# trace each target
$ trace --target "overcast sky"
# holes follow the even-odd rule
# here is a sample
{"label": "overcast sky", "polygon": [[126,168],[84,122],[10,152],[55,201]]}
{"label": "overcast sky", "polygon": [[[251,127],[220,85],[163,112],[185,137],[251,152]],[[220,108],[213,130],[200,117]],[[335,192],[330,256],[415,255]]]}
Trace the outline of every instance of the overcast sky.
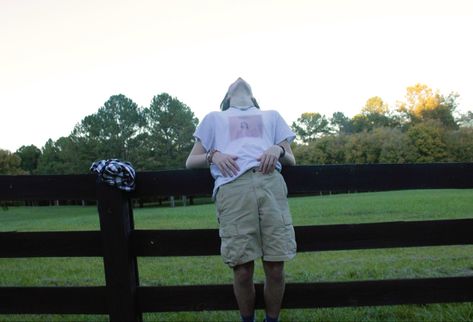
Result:
{"label": "overcast sky", "polygon": [[424,83],[445,95],[453,91],[460,93],[460,111],[473,110],[473,48],[471,37],[473,26],[473,2],[469,0],[398,0],[394,1],[372,0],[284,0],[167,0],[0,0],[0,148],[15,152],[20,146],[33,144],[41,148],[47,140],[69,135],[75,125],[88,115],[96,112],[110,96],[122,93],[141,106],[148,106],[153,96],[166,92],[188,105],[200,120],[206,113],[216,110],[230,83],[240,76],[249,82],[262,109],[277,109],[290,125],[304,112],[318,112],[329,117],[337,110],[351,117],[360,111],[368,98],[378,95],[391,107],[404,98],[407,86]]}

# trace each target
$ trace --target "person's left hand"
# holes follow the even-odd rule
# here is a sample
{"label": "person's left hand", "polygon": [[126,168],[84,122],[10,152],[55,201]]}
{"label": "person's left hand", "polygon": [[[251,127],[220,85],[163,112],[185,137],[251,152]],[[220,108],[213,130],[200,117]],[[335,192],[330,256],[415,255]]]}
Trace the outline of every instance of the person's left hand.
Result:
{"label": "person's left hand", "polygon": [[260,166],[258,170],[264,174],[268,174],[273,172],[275,168],[280,155],[282,151],[281,147],[277,145],[273,145],[265,151],[264,152],[258,159],[257,157],[257,161],[260,161]]}

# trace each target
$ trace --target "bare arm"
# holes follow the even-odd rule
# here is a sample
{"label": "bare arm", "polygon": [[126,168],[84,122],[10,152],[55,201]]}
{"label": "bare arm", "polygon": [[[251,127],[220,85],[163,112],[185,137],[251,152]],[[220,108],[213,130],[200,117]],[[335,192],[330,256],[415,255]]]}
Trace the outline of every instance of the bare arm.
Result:
{"label": "bare arm", "polygon": [[[273,172],[276,166],[278,160],[285,165],[295,165],[296,163],[292,150],[288,141],[284,140],[278,144],[270,146],[257,160],[261,162],[260,163],[259,171],[260,171],[266,174]],[[280,157],[283,152],[284,148],[284,156]]]}
{"label": "bare arm", "polygon": [[206,157],[206,151],[202,145],[200,141],[196,141],[186,161],[186,168],[191,169],[208,167],[208,163]]}
{"label": "bare arm", "polygon": [[[224,177],[230,176],[237,175],[239,170],[239,166],[236,162],[237,156],[221,153],[220,151],[216,151],[211,155],[212,159],[211,161],[218,167]],[[207,152],[203,146],[200,141],[196,141],[186,161],[186,168],[191,169],[200,168],[204,168],[209,166],[207,158]]]}
{"label": "bare arm", "polygon": [[281,142],[277,145],[281,145],[285,150],[285,155],[281,158],[278,160],[282,163],[280,164],[292,166],[296,165],[296,161],[291,148],[290,143],[286,140],[285,140]]}

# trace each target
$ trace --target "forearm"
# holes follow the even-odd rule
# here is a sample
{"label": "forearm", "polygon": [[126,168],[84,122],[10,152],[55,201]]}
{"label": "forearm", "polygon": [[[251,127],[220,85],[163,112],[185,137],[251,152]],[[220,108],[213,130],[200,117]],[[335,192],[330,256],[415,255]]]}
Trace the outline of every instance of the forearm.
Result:
{"label": "forearm", "polygon": [[279,159],[280,163],[284,165],[287,165],[292,166],[296,165],[296,161],[294,155],[291,153],[286,151],[285,155]]}
{"label": "forearm", "polygon": [[193,154],[189,155],[186,161],[186,168],[191,169],[201,168],[205,168],[209,166],[207,160],[207,154],[205,153],[203,154]]}
{"label": "forearm", "polygon": [[196,141],[186,161],[186,168],[190,169],[201,168],[205,168],[209,166],[208,164],[207,157],[207,152],[199,141]]}
{"label": "forearm", "polygon": [[287,165],[292,166],[296,165],[296,161],[289,143],[285,140],[285,141],[279,143],[278,145],[283,149],[284,149],[284,154],[283,156],[279,158],[279,162],[284,165]]}

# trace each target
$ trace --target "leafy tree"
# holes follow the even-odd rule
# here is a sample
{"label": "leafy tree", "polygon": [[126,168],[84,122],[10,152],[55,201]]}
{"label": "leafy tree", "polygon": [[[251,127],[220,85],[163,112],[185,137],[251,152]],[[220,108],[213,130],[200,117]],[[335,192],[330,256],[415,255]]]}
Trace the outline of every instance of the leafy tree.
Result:
{"label": "leafy tree", "polygon": [[408,137],[400,128],[388,128],[384,127],[375,129],[372,134],[378,136],[377,140],[381,145],[378,163],[404,163],[413,162],[415,159],[415,149]]}
{"label": "leafy tree", "polygon": [[19,158],[20,156],[21,162],[20,167],[24,170],[31,174],[35,171],[38,165],[38,161],[41,155],[41,150],[34,145],[29,145],[27,146],[21,146],[15,153]]}
{"label": "leafy tree", "polygon": [[415,148],[415,157],[414,162],[440,162],[448,160],[447,147],[445,140],[445,128],[441,126],[440,121],[430,120],[420,123],[418,123],[408,129],[407,134],[411,143]]}
{"label": "leafy tree", "polygon": [[400,125],[400,123],[396,116],[391,114],[389,110],[388,106],[379,96],[375,96],[368,99],[361,111],[361,113],[356,115],[350,120],[352,132],[355,133],[359,133],[365,131],[371,131],[376,128],[385,127],[396,127]]}
{"label": "leafy tree", "polygon": [[345,116],[344,113],[340,112],[335,112],[330,119],[330,124],[333,130],[334,128],[337,134],[344,134],[353,133],[353,125],[349,117]]}
{"label": "leafy tree", "polygon": [[315,112],[306,112],[301,115],[292,125],[293,130],[302,142],[307,143],[312,141],[324,134],[330,133],[329,122],[325,116]]}
{"label": "leafy tree", "polygon": [[417,85],[407,87],[407,92],[405,96],[405,101],[398,104],[398,110],[404,114],[405,118],[413,124],[429,120],[438,120],[445,128],[456,128],[458,127],[453,116],[453,113],[457,106],[456,100],[460,96],[456,93],[451,93],[446,97],[441,95],[438,91],[434,91],[425,84],[415,84]]}
{"label": "leafy tree", "polygon": [[465,113],[460,115],[459,120],[458,118],[457,122],[460,127],[466,127],[473,128],[473,113],[472,111],[468,111]]}
{"label": "leafy tree", "polygon": [[463,127],[457,130],[447,132],[445,140],[447,148],[448,158],[448,162],[473,162],[473,127]]}
{"label": "leafy tree", "polygon": [[316,140],[312,141],[307,144],[297,144],[293,147],[293,151],[298,163],[302,165],[319,164],[338,164],[345,163],[345,145],[348,136],[344,135],[326,135]]}
{"label": "leafy tree", "polygon": [[26,172],[25,171],[21,169],[21,161],[20,157],[14,154],[7,150],[0,149],[0,175],[19,175],[26,174]]}
{"label": "leafy tree", "polygon": [[163,93],[153,97],[152,101],[149,108],[145,109],[145,113],[147,122],[147,132],[149,136],[145,138],[148,151],[144,156],[150,160],[149,166],[156,168],[171,167],[182,167],[188,154],[192,147],[194,142],[193,134],[199,121],[188,106],[166,93]]}
{"label": "leafy tree", "polygon": [[361,113],[366,115],[373,114],[386,115],[389,113],[389,109],[387,104],[383,101],[381,97],[377,96],[376,96],[369,98],[362,109]]}
{"label": "leafy tree", "polygon": [[355,163],[359,164],[370,163],[379,163],[379,157],[381,153],[381,146],[380,137],[372,134],[374,133],[364,131],[364,132],[354,134],[350,135],[347,139],[346,148],[346,163]]}
{"label": "leafy tree", "polygon": [[64,174],[68,173],[68,166],[65,162],[64,158],[61,152],[61,145],[51,139],[49,139],[42,148],[42,154],[38,161],[37,174]]}
{"label": "leafy tree", "polygon": [[83,138],[82,143],[86,142],[91,145],[98,146],[100,153],[100,158],[104,159],[113,158],[119,158],[125,160],[129,159],[129,153],[133,139],[140,133],[145,124],[145,119],[137,104],[125,96],[121,94],[112,96],[104,104],[104,106],[100,107],[97,113],[85,117],[74,129],[72,135],[76,138]]}

